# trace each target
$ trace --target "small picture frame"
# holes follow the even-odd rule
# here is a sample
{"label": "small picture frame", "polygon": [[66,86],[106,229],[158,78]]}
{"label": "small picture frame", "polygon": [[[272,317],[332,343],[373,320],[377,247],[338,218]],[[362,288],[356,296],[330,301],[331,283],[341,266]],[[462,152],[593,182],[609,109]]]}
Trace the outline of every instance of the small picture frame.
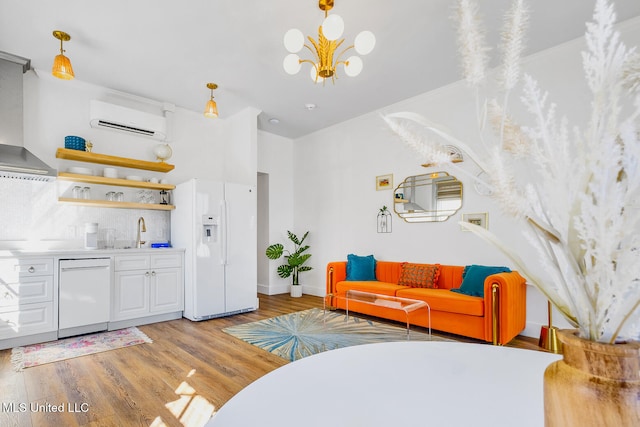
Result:
{"label": "small picture frame", "polygon": [[376,190],[380,191],[381,190],[388,190],[393,188],[393,175],[391,174],[386,174],[388,175],[384,175],[378,176],[376,178]]}
{"label": "small picture frame", "polygon": [[[466,222],[488,229],[488,213],[474,213],[462,214],[462,222]],[[468,229],[462,228],[462,231],[469,231]]]}

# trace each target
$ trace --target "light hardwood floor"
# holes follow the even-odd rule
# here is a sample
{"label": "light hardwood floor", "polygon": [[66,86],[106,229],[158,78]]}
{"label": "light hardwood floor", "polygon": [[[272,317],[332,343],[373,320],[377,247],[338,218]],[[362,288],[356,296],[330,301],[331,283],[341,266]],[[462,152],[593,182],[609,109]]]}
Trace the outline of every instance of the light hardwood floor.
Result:
{"label": "light hardwood floor", "polygon": [[[305,295],[301,298],[291,298],[287,295],[261,296],[259,311],[201,322],[193,322],[183,319],[138,327],[153,340],[153,344],[145,344],[30,368],[20,372],[13,371],[10,362],[11,350],[0,350],[0,426],[201,426],[211,414],[249,383],[288,362],[222,332],[223,328],[315,307],[322,307],[322,298]],[[540,350],[535,339],[518,336],[509,346],[534,350]],[[479,342],[443,334],[437,334],[467,342]],[[30,410],[32,405],[40,405],[37,413]],[[53,412],[59,405],[63,405],[63,412]],[[26,411],[20,412],[20,404],[26,405]],[[14,405],[15,412],[11,412],[10,404]]]}

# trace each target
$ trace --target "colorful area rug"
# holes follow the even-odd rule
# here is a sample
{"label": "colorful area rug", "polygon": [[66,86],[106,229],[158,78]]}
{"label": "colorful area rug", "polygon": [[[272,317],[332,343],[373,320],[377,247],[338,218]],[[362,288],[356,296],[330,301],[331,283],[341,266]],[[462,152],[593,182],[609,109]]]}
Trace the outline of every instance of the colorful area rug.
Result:
{"label": "colorful area rug", "polygon": [[45,343],[13,348],[11,358],[12,366],[17,372],[27,368],[77,357],[145,343],[153,342],[148,336],[135,327],[125,329],[79,336],[78,336]]}
{"label": "colorful area rug", "polygon": [[[350,314],[348,320],[344,312],[332,311],[327,311],[325,316],[323,310],[316,308],[241,325],[233,326],[222,330],[227,333],[290,361],[292,361],[324,351],[362,344],[407,340],[406,327],[391,325],[360,318]],[[411,341],[450,341],[443,338],[429,335],[412,328],[410,335]]]}

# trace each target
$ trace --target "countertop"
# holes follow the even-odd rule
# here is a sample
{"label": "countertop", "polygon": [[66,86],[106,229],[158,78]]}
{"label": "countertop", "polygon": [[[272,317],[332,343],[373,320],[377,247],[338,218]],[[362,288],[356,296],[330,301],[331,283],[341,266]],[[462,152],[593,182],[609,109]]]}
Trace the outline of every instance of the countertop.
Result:
{"label": "countertop", "polygon": [[0,244],[0,258],[14,257],[19,256],[36,256],[63,257],[67,258],[71,257],[84,258],[107,257],[114,255],[126,254],[130,255],[142,253],[157,254],[155,253],[184,251],[184,248],[152,248],[148,247],[138,248],[113,248],[85,249],[81,247],[65,247],[51,246],[51,247],[36,245],[29,247],[5,247]]}

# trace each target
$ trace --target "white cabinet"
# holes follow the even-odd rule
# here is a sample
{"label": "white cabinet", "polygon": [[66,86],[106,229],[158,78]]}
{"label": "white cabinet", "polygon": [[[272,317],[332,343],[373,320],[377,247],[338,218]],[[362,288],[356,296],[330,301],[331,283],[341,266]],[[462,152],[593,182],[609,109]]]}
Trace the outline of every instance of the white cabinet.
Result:
{"label": "white cabinet", "polygon": [[20,338],[39,334],[52,333],[54,338],[57,337],[57,320],[54,293],[55,288],[54,277],[54,258],[13,257],[0,259],[0,340],[14,340],[10,341],[0,342],[0,349],[23,344],[30,340],[15,340]]}
{"label": "white cabinet", "polygon": [[155,254],[118,255],[115,258],[115,277],[113,291],[111,321],[121,321],[171,313],[182,312],[184,305],[183,293],[184,289],[183,264],[183,252],[168,252]]}

